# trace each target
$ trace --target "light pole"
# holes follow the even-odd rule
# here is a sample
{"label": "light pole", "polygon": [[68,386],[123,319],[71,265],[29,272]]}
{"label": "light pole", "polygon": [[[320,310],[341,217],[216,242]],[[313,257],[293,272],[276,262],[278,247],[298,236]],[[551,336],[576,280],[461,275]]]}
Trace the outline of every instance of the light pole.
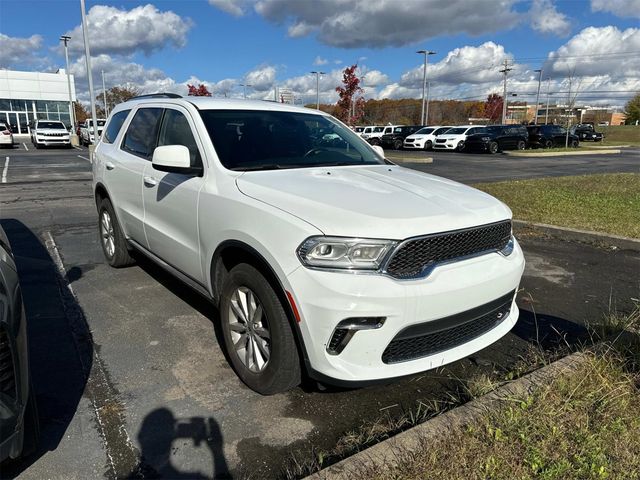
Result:
{"label": "light pole", "polygon": [[66,35],[64,35],[59,38],[64,44],[65,57],[66,65],[66,73],[68,86],[69,102],[69,109],[71,125],[72,130],[70,136],[70,140],[73,146],[78,144],[78,140],[77,136],[75,132],[75,114],[72,97],[71,87],[69,66],[68,49],[68,43],[71,37]]}
{"label": "light pole", "polygon": [[541,82],[541,78],[543,71],[542,69],[538,69],[533,71],[539,73],[538,86],[537,91],[536,102],[535,111],[534,124],[537,125],[539,103],[539,101]]}
{"label": "light pole", "polygon": [[504,125],[506,124],[507,108],[507,73],[513,69],[508,68],[508,61],[506,58],[504,61],[504,68],[499,72],[504,74],[503,93],[503,97],[502,120],[502,124]]}
{"label": "light pole", "polygon": [[547,80],[547,84],[546,101],[545,120],[545,125],[549,124],[548,123],[549,103],[549,99],[550,91],[549,93],[550,83],[550,77],[548,77]]}
{"label": "light pole", "polygon": [[250,84],[237,84],[242,87],[243,87],[243,98],[246,99],[246,87],[251,87],[254,85]]}
{"label": "light pole", "polygon": [[105,119],[107,118],[109,113],[108,110],[106,92],[105,81],[104,70],[101,70],[102,80],[103,92],[104,112]]}
{"label": "light pole", "polygon": [[[425,98],[426,82],[426,74],[427,70],[428,56],[436,53],[435,51],[425,50],[420,50],[415,53],[424,55],[423,77],[422,88],[422,100],[421,121],[421,125],[425,125],[425,104],[426,96]],[[427,107],[427,113],[428,111],[428,105]]]}
{"label": "light pole", "polygon": [[[82,25],[85,53],[85,58],[87,74],[89,86],[90,100],[94,137],[94,143],[97,143],[98,138],[97,119],[94,92],[92,74],[89,42],[88,37],[86,17],[85,6],[85,0],[80,0],[81,8]],[[89,132],[89,141],[91,141],[91,136]]]}
{"label": "light pole", "polygon": [[319,79],[320,75],[324,75],[325,73],[326,72],[318,71],[312,71],[311,74],[315,74],[316,76],[316,107],[318,111],[319,109]]}

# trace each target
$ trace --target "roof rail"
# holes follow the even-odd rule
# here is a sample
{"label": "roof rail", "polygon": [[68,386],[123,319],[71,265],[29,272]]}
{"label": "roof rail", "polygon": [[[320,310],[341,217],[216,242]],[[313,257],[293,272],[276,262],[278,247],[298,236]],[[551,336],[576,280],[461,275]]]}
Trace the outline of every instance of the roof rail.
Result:
{"label": "roof rail", "polygon": [[154,93],[150,94],[146,94],[133,97],[129,100],[134,100],[148,98],[182,98],[182,96],[178,94],[172,93]]}

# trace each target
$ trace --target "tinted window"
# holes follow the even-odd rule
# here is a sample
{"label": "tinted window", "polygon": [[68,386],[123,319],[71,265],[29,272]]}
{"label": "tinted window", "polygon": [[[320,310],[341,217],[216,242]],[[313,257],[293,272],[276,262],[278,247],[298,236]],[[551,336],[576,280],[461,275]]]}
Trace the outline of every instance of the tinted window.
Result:
{"label": "tinted window", "polygon": [[426,127],[428,128],[423,128],[417,131],[416,134],[428,134],[432,133],[434,129],[432,128],[430,128]]}
{"label": "tinted window", "polygon": [[287,168],[299,168],[319,166],[380,164],[384,163],[358,135],[329,116],[301,113],[273,111],[227,110],[201,110],[200,113],[220,161],[226,168],[236,170],[257,170]]}
{"label": "tinted window", "polygon": [[114,114],[111,118],[107,127],[104,133],[103,141],[107,143],[113,143],[115,140],[124,122],[130,111],[131,110],[124,110]]}
{"label": "tinted window", "polygon": [[444,128],[440,128],[434,131],[433,134],[436,136],[444,133],[449,131],[452,128],[448,127],[442,127]]}
{"label": "tinted window", "polygon": [[181,145],[185,146],[189,149],[191,162],[191,167],[198,167],[202,165],[200,154],[190,126],[186,117],[181,112],[171,109],[166,109],[158,137],[158,146],[171,145]]}
{"label": "tinted window", "polygon": [[149,159],[153,152],[155,146],[159,121],[162,115],[163,109],[159,108],[143,108],[137,111],[128,128],[122,145],[122,149],[138,156]]}
{"label": "tinted window", "polygon": [[447,133],[448,134],[457,135],[464,134],[467,130],[467,128],[463,128],[453,128],[448,130]]}
{"label": "tinted window", "polygon": [[61,122],[43,121],[39,121],[37,127],[40,128],[47,128],[62,129],[66,129],[63,123]]}

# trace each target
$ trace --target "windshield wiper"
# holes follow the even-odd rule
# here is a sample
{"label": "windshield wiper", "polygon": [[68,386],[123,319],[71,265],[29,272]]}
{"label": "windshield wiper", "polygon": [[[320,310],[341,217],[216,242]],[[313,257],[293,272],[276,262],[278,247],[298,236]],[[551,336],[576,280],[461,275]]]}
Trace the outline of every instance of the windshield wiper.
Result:
{"label": "windshield wiper", "polygon": [[265,165],[242,166],[231,168],[231,170],[236,171],[249,171],[270,170],[286,168],[289,167],[278,164],[263,164]]}

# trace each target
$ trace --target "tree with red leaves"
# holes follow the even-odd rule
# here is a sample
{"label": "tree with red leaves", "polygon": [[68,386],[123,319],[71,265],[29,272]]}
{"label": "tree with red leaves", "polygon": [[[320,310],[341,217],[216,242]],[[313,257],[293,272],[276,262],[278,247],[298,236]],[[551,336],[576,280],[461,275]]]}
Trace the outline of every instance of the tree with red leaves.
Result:
{"label": "tree with red leaves", "polygon": [[491,123],[499,123],[502,118],[503,100],[502,96],[495,94],[490,94],[488,97],[484,107],[484,113]]}
{"label": "tree with red leaves", "polygon": [[360,86],[360,79],[356,74],[357,64],[345,68],[343,72],[343,86],[336,87],[336,91],[339,95],[339,99],[336,105],[335,115],[344,122],[351,125],[357,122],[364,114],[364,99],[361,95],[355,99],[356,95],[362,94],[364,91]]}
{"label": "tree with red leaves", "polygon": [[204,84],[200,84],[197,86],[189,84],[187,84],[188,88],[188,95],[191,96],[204,96],[211,97],[212,95]]}

